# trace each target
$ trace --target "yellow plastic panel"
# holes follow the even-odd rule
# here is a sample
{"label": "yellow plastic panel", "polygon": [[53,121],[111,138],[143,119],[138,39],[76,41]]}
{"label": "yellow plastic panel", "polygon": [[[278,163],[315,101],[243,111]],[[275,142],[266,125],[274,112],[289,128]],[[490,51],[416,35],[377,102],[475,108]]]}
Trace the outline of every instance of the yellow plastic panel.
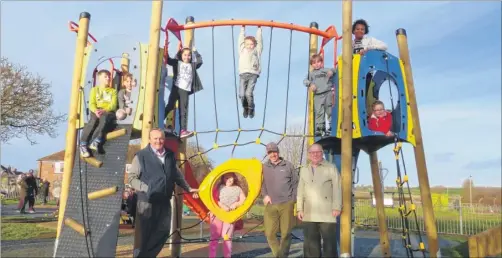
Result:
{"label": "yellow plastic panel", "polygon": [[[342,129],[341,128],[343,114],[342,111],[342,105],[343,87],[342,83],[343,79],[342,73],[343,61],[340,55],[338,62],[338,72],[339,76],[338,89],[339,94],[338,99],[338,117],[339,117],[337,126],[336,137],[341,138]],[[352,109],[352,115],[353,125],[352,138],[361,138],[360,122],[358,112],[358,98],[353,98]],[[353,65],[352,63],[353,70],[353,96],[357,96],[358,86],[358,81],[359,77],[358,77],[360,65],[361,56],[358,54],[353,54]]]}
{"label": "yellow plastic panel", "polygon": [[410,105],[407,104],[408,103],[410,102],[408,88],[406,79],[406,75],[404,71],[404,64],[402,60],[399,60],[400,68],[403,80],[406,98],[407,114],[408,120],[407,118],[408,127],[407,138],[406,140],[414,146],[416,146],[416,141],[414,133],[414,128],[413,117],[411,111]]}
{"label": "yellow plastic panel", "polygon": [[142,43],[140,45],[140,77],[138,81],[139,91],[138,101],[136,107],[136,111],[134,120],[133,124],[133,128],[137,130],[142,130],[142,120],[141,120],[144,110],[145,89],[146,81],[147,62],[148,58],[148,49],[149,45]]}
{"label": "yellow plastic panel", "polygon": [[[256,199],[260,194],[262,181],[262,165],[260,161],[256,159],[231,159],[217,167],[208,174],[198,188],[200,189],[199,195],[202,201],[211,212],[213,214],[219,219],[227,223],[233,223],[245,215],[254,203]],[[235,210],[229,211],[225,211],[219,207],[213,198],[213,190],[217,185],[222,175],[233,172],[242,176],[246,179],[248,186],[248,191],[247,196],[243,204]]]}

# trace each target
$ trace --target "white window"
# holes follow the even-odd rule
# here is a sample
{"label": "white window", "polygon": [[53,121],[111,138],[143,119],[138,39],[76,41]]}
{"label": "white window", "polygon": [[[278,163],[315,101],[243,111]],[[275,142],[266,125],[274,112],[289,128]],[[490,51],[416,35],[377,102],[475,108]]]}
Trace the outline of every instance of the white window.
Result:
{"label": "white window", "polygon": [[126,164],[125,169],[126,174],[130,173],[130,170],[131,164]]}
{"label": "white window", "polygon": [[64,170],[64,162],[55,162],[54,165],[54,173],[57,174],[63,174]]}

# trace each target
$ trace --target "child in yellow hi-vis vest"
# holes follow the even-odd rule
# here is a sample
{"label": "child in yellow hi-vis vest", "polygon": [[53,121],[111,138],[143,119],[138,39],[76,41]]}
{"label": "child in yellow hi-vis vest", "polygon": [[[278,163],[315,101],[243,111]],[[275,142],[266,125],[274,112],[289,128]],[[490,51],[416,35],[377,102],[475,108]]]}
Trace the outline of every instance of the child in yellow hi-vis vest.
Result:
{"label": "child in yellow hi-vis vest", "polygon": [[90,149],[97,151],[101,143],[103,142],[111,123],[116,120],[115,113],[117,106],[117,90],[109,85],[111,73],[107,70],[100,70],[97,74],[98,84],[90,90],[89,110],[91,111],[89,122],[84,127],[81,135],[80,144],[80,152],[82,157],[89,157],[90,155],[87,145],[91,139],[90,139],[95,131],[98,135],[92,140],[89,146]]}

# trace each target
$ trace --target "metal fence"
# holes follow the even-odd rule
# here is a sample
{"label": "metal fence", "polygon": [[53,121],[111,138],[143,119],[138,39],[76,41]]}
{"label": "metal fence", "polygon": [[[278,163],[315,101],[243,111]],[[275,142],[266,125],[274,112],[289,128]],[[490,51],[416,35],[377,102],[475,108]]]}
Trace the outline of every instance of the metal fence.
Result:
{"label": "metal fence", "polygon": [[[502,224],[502,215],[500,206],[489,206],[465,204],[460,203],[454,206],[446,207],[434,207],[434,211],[436,220],[437,232],[441,234],[447,234],[464,235],[468,236],[477,234],[491,228],[498,226]],[[376,209],[372,204],[372,200],[356,200],[354,210],[355,222],[357,226],[374,227],[378,227],[378,221]],[[388,229],[403,230],[403,220],[398,211],[398,204],[394,207],[386,207],[385,212],[387,225]],[[410,231],[425,231],[422,205],[419,203],[415,203],[416,207],[416,219],[412,212],[408,217]]]}

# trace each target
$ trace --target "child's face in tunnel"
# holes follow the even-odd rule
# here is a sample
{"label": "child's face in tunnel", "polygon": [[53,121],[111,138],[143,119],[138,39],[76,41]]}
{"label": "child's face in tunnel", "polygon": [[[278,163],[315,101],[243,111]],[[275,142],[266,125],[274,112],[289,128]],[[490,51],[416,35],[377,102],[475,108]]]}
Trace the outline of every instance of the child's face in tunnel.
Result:
{"label": "child's face in tunnel", "polygon": [[191,52],[188,50],[184,50],[182,53],[182,61],[185,63],[189,63],[191,60]]}
{"label": "child's face in tunnel", "polygon": [[232,186],[234,183],[234,179],[233,175],[229,174],[228,174],[224,176],[224,181],[226,186]]}
{"label": "child's face in tunnel", "polygon": [[373,107],[373,114],[377,117],[383,117],[385,113],[385,110],[383,105],[379,104],[378,104]]}

